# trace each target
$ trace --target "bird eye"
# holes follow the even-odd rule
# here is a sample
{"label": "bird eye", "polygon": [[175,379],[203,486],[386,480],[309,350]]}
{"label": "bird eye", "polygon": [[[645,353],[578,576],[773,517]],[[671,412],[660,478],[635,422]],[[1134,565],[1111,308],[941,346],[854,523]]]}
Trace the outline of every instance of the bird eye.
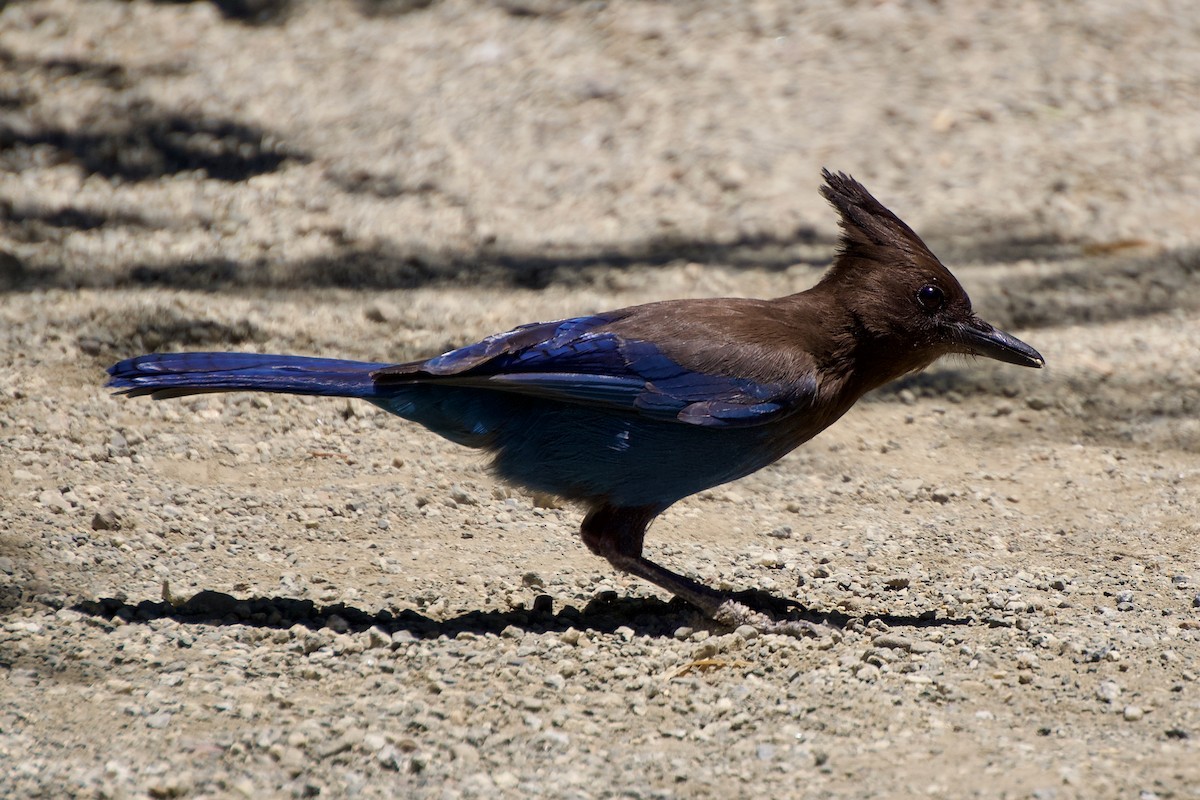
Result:
{"label": "bird eye", "polygon": [[939,287],[935,285],[925,285],[918,290],[917,297],[919,303],[926,311],[937,311],[942,309],[945,304],[945,296],[943,290]]}

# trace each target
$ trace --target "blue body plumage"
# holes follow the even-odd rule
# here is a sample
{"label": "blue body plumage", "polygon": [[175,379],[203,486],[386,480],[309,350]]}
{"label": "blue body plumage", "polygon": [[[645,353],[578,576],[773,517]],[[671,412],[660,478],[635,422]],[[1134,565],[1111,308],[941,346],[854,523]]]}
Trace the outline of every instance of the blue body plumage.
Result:
{"label": "blue body plumage", "polygon": [[794,411],[812,398],[812,381],[793,386],[762,384],[749,379],[700,373],[681,367],[651,343],[625,338],[605,328],[613,319],[602,315],[524,326],[424,361],[393,365],[296,356],[225,353],[152,354],[120,362],[111,368],[109,385],[126,394],[165,397],[198,392],[246,390],[362,398],[456,443],[493,452],[497,475],[515,484],[573,499],[661,509],[690,494],[744,476],[779,458],[763,422]]}

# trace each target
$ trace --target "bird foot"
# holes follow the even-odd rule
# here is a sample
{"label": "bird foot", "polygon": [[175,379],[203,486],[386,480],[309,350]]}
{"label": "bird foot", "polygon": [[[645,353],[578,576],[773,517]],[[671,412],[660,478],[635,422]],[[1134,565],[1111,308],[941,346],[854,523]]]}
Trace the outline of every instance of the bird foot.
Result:
{"label": "bird foot", "polygon": [[761,592],[747,592],[740,596],[753,597],[756,604],[772,608],[769,614],[744,603],[727,593],[718,591],[687,577],[673,572],[645,558],[615,551],[603,553],[615,567],[653,583],[694,606],[718,624],[734,628],[748,625],[763,634],[773,633],[799,638],[813,637],[817,638],[832,637],[836,642],[841,640],[841,631],[825,621],[816,623],[800,619],[794,615],[799,605],[794,601],[769,595]]}
{"label": "bird foot", "polygon": [[725,599],[710,616],[715,622],[733,628],[744,626],[750,626],[762,634],[777,634],[790,636],[796,638],[822,638],[831,636],[837,639],[841,638],[840,630],[825,623],[816,623],[799,619],[777,619],[765,613],[755,610],[744,604],[732,599]]}

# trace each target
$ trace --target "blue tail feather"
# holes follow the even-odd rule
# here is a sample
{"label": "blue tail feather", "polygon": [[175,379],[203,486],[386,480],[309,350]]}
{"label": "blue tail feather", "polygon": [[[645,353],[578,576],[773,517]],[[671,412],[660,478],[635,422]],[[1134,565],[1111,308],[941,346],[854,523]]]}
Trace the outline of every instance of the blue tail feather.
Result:
{"label": "blue tail feather", "polygon": [[370,398],[379,394],[370,374],[387,364],[298,356],[208,352],[199,353],[149,354],[125,360],[110,367],[108,386],[130,396],[149,395],[157,399],[205,392],[252,391]]}

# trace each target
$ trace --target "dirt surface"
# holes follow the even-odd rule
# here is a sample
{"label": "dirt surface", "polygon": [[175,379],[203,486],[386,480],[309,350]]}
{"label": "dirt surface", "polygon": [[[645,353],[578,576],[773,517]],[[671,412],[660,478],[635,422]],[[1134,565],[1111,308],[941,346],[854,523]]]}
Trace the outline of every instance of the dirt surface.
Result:
{"label": "dirt surface", "polygon": [[[577,3],[564,0],[173,3],[11,2],[0,12],[0,739],[2,797],[628,797],[823,797],[1200,798],[1200,13],[1192,2],[997,3]],[[774,591],[848,626],[841,635],[802,640],[723,630],[590,555],[578,540],[579,510],[495,484],[480,457],[362,403],[241,394],[155,403],[111,397],[100,385],[108,363],[150,349],[244,349],[397,361],[438,352],[514,325],[669,297],[784,294],[812,285],[832,255],[836,218],[817,193],[820,166],[849,171],[919,231],[959,276],[985,318],[1011,329],[1047,356],[1042,372],[961,359],[876,393],[815,441],[763,472],[677,504],[650,531],[649,555],[720,587]]]}

